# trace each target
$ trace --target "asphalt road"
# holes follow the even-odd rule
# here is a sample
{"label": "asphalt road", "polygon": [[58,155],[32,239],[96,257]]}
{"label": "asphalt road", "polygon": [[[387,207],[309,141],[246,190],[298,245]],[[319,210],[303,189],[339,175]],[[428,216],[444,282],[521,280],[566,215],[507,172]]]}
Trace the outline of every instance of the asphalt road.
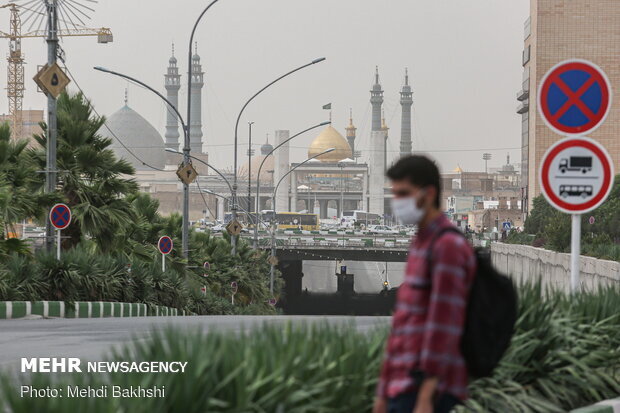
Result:
{"label": "asphalt road", "polygon": [[153,330],[174,326],[184,329],[208,331],[216,329],[234,331],[262,326],[266,323],[275,324],[290,321],[296,323],[325,321],[332,324],[353,322],[359,331],[366,331],[389,323],[389,317],[289,316],[198,316],[194,317],[150,317],[87,319],[30,319],[0,320],[0,372],[16,373],[20,367],[20,358],[25,357],[78,357],[85,361],[100,361],[110,354],[112,349],[134,339],[145,340]]}
{"label": "asphalt road", "polygon": [[[336,270],[336,265],[335,261],[304,261],[303,266],[303,270],[304,276],[302,280],[302,288],[306,288],[311,292],[331,293],[336,292],[337,287]],[[376,293],[382,290],[385,277],[385,273],[386,263],[378,262],[347,261],[343,264],[347,266],[347,272],[354,274],[354,288],[357,293]],[[388,281],[391,287],[398,287],[403,281],[406,263],[387,263],[387,269]]]}

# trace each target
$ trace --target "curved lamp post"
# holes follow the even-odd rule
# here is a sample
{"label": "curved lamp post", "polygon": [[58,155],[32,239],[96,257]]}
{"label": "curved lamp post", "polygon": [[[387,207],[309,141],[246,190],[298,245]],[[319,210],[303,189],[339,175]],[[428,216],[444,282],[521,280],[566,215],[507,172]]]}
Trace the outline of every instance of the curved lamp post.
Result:
{"label": "curved lamp post", "polygon": [[[188,47],[188,78],[187,101],[187,113],[184,138],[183,153],[183,165],[186,165],[190,163],[190,153],[191,147],[190,136],[191,116],[191,100],[192,66],[192,46],[196,30],[200,22],[206,13],[218,0],[213,0],[200,14],[193,27],[190,37]],[[183,246],[184,256],[187,258],[189,254],[189,185],[184,183],[183,210],[183,226],[182,230],[183,238]]]}
{"label": "curved lamp post", "polygon": [[[181,123],[184,134],[184,140],[189,141],[189,129],[187,124],[178,110],[169,100],[156,90],[143,82],[130,76],[114,71],[98,66],[93,68],[95,70],[114,75],[125,79],[140,85],[157,95],[160,98],[172,109],[179,119]],[[184,183],[184,198],[183,217],[182,240],[182,251],[183,257],[187,259],[189,255],[189,192],[189,185]],[[183,153],[189,160],[189,150],[187,153]],[[185,159],[183,163],[187,163]]]}
{"label": "curved lamp post", "polygon": [[274,207],[271,226],[271,257],[273,257],[271,262],[270,273],[270,292],[273,296],[274,290],[275,268],[274,259],[276,256],[276,242],[275,233],[276,235],[275,220],[276,214],[277,212],[275,208],[275,199],[277,191],[280,185],[287,176],[295,170],[301,166],[314,159],[318,157],[331,152],[335,150],[335,148],[330,148],[322,152],[309,158],[290,169],[287,173],[282,176],[274,188],[272,196],[272,203]]}
{"label": "curved lamp post", "polygon": [[[257,175],[256,192],[256,204],[255,213],[258,214],[260,205],[259,206],[260,198],[260,174],[263,167],[268,157],[273,154],[276,150],[290,141],[296,137],[309,131],[319,127],[331,124],[331,121],[326,121],[306,129],[290,137],[284,141],[273,148],[263,159],[258,169]],[[258,249],[258,230],[255,226],[254,235],[254,249]],[[275,204],[272,206],[275,211]]]}
{"label": "curved lamp post", "polygon": [[[231,211],[233,220],[236,219],[237,203],[237,188],[238,148],[238,127],[242,115],[247,106],[259,95],[265,90],[274,84],[292,74],[307,67],[308,67],[326,60],[326,57],[321,57],[294,69],[288,72],[274,80],[255,93],[251,98],[246,101],[238,115],[235,126],[234,141],[234,168],[233,191],[231,195],[232,201]],[[236,254],[237,246],[237,237],[233,236],[231,239],[233,254],[234,256]]]}

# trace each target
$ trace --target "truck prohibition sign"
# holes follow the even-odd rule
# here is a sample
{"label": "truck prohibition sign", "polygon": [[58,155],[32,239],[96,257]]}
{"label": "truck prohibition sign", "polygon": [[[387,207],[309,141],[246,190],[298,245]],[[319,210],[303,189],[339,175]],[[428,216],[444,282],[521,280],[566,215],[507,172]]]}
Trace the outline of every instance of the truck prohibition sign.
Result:
{"label": "truck prohibition sign", "polygon": [[592,170],[592,157],[572,156],[568,158],[562,158],[560,161],[559,168],[562,173],[564,173],[567,171],[580,171],[584,174]]}

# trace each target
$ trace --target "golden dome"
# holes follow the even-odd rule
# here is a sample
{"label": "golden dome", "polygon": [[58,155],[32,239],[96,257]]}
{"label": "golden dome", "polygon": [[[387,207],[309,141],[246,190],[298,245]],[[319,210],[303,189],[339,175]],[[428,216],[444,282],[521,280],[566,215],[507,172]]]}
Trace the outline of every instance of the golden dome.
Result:
{"label": "golden dome", "polygon": [[314,156],[331,148],[335,148],[335,150],[329,153],[323,155],[317,158],[319,160],[326,163],[334,163],[347,158],[352,158],[352,151],[350,146],[346,139],[334,128],[330,125],[319,134],[313,141],[308,150],[308,157]]}

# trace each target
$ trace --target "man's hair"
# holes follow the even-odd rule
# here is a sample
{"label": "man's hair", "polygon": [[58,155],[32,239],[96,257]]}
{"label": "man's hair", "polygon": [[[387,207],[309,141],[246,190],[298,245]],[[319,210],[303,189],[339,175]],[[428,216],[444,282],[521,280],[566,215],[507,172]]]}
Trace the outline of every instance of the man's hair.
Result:
{"label": "man's hair", "polygon": [[440,208],[441,184],[441,180],[439,170],[436,164],[427,157],[419,155],[409,155],[400,159],[387,170],[387,177],[394,181],[408,180],[412,184],[422,188],[431,186],[436,188],[436,195],[434,205],[436,208]]}

